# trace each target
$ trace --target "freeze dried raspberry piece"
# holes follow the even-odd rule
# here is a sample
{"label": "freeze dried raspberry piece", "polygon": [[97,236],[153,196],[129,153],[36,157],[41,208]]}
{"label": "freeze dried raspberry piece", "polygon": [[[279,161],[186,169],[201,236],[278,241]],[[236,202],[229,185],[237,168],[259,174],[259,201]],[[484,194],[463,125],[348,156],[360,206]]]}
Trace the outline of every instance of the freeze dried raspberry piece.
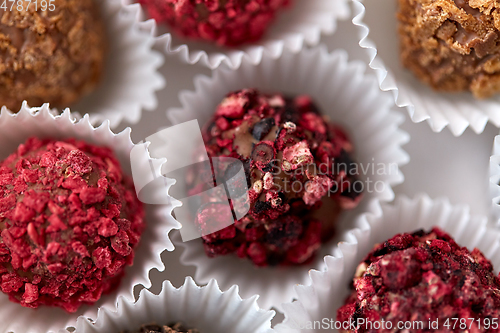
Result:
{"label": "freeze dried raspberry piece", "polygon": [[[360,264],[357,269],[353,282],[354,290],[337,313],[337,320],[341,322],[370,322],[379,324],[383,321],[392,323],[395,328],[398,322],[423,322],[423,328],[414,326],[411,332],[499,332],[500,328],[489,325],[485,328],[484,323],[500,316],[500,278],[494,274],[491,262],[476,248],[471,253],[466,247],[461,247],[447,234],[438,228],[434,228],[429,232],[420,230],[411,234],[400,234],[383,243],[376,245]],[[357,329],[347,332],[382,332],[382,329],[375,329],[364,323]],[[467,321],[467,330],[457,324],[454,329],[453,321]],[[439,327],[429,327],[430,323],[438,319]],[[445,327],[447,319],[450,325]]]}
{"label": "freeze dried raspberry piece", "polygon": [[61,141],[46,139],[30,138],[0,164],[0,175],[6,175],[0,183],[0,288],[11,300],[27,307],[36,308],[43,305],[60,307],[69,312],[74,312],[83,304],[92,304],[104,294],[110,292],[118,286],[126,265],[132,264],[133,256],[132,249],[136,247],[144,227],[144,211],[142,203],[137,199],[131,178],[123,174],[119,163],[111,149],[92,145],[73,139]]}
{"label": "freeze dried raspberry piece", "polygon": [[[334,231],[336,219],[341,210],[355,207],[362,197],[354,183],[358,180],[357,168],[352,168],[352,145],[342,129],[330,123],[320,113],[309,96],[287,98],[280,94],[264,94],[252,89],[247,89],[231,93],[220,104],[202,132],[206,149],[210,157],[230,157],[239,159],[244,164],[248,190],[250,211],[233,225],[223,228],[227,224],[217,227],[217,223],[222,223],[231,219],[223,194],[203,198],[195,220],[202,234],[206,253],[210,257],[234,253],[241,258],[249,258],[256,266],[279,265],[297,265],[309,262],[322,244],[330,239]],[[192,181],[188,184],[191,195],[196,195],[209,189],[208,182],[214,176],[194,167]],[[230,179],[236,173],[230,167],[219,164],[215,171],[217,179]],[[232,194],[241,192],[232,184]],[[220,230],[208,235],[205,230]]]}
{"label": "freeze dried raspberry piece", "polygon": [[219,45],[232,47],[247,43],[255,42],[261,38],[276,17],[279,11],[285,8],[290,4],[290,0],[138,0],[156,21],[169,24],[174,31],[180,35],[188,38],[213,42]]}

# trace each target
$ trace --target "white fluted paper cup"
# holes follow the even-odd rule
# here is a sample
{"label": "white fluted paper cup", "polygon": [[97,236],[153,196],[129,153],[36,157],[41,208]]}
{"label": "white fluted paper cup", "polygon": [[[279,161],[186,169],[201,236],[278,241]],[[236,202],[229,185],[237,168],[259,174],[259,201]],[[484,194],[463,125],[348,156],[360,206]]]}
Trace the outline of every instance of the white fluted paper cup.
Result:
{"label": "white fluted paper cup", "polygon": [[[56,332],[60,329],[75,327],[78,316],[83,315],[90,318],[96,318],[98,307],[114,309],[118,298],[134,301],[133,286],[141,284],[148,288],[152,285],[147,274],[153,267],[163,271],[164,267],[160,255],[165,249],[173,251],[173,245],[169,238],[168,234],[171,230],[180,226],[171,216],[173,205],[163,200],[166,204],[153,206],[146,206],[146,227],[141,237],[140,243],[134,250],[135,256],[133,265],[126,268],[125,273],[117,290],[102,296],[100,300],[93,305],[83,305],[76,313],[70,314],[59,308],[42,306],[37,309],[26,308],[16,303],[10,302],[7,295],[0,292],[0,332],[31,333],[37,333]],[[148,155],[146,143],[135,145],[130,139],[130,127],[118,134],[113,133],[109,127],[109,122],[104,122],[100,127],[92,127],[88,115],[77,121],[68,108],[60,115],[55,115],[58,111],[49,109],[47,104],[39,108],[30,108],[24,103],[21,109],[17,114],[13,114],[4,107],[1,111],[0,118],[0,160],[4,159],[17,149],[20,144],[25,142],[27,138],[35,136],[41,138],[47,137],[59,139],[66,138],[76,138],[94,144],[111,147],[119,160],[125,173],[130,174],[131,170],[130,153],[133,148],[137,148],[136,160],[141,161],[134,166],[136,172],[146,175],[151,174],[151,165],[157,165],[156,174],[160,175],[160,165],[165,161],[152,159]],[[173,181],[167,179],[167,189]]]}
{"label": "white fluted paper cup", "polygon": [[145,289],[141,291],[138,301],[134,303],[121,298],[114,310],[100,308],[96,322],[92,322],[83,317],[79,317],[76,332],[81,333],[118,333],[126,331],[131,332],[138,330],[144,324],[170,325],[181,322],[186,328],[195,328],[204,333],[270,333],[274,332],[271,328],[271,319],[275,316],[275,311],[265,311],[259,308],[256,301],[258,296],[242,300],[238,293],[238,286],[234,286],[225,292],[221,291],[215,280],[211,280],[206,286],[201,287],[188,277],[180,288],[176,288],[168,281],[164,281],[161,291],[158,296]]}
{"label": "white fluted paper cup", "polygon": [[339,243],[333,256],[325,257],[326,269],[323,273],[316,271],[311,274],[312,286],[297,286],[298,301],[283,305],[285,316],[284,322],[276,326],[276,331],[280,333],[325,332],[338,332],[334,330],[311,330],[305,329],[309,322],[326,318],[335,320],[337,311],[343,304],[350,292],[349,285],[353,278],[355,270],[359,263],[371,250],[378,243],[383,242],[399,233],[412,232],[420,229],[429,230],[435,225],[451,235],[460,246],[465,246],[471,250],[477,246],[492,263],[497,274],[500,267],[500,232],[488,225],[487,217],[474,216],[470,215],[468,206],[450,204],[446,198],[432,200],[427,195],[421,194],[412,199],[400,195],[393,204],[384,204],[379,207],[378,212],[364,214],[356,220],[356,228],[345,233],[343,237],[344,241]]}
{"label": "white fluted paper cup", "polygon": [[400,60],[399,42],[396,17],[397,1],[393,0],[353,0],[354,16],[353,23],[361,28],[359,45],[369,53],[370,67],[375,70],[381,90],[391,91],[398,106],[406,108],[412,120],[417,123],[426,120],[434,132],[439,132],[448,126],[451,132],[456,136],[461,135],[469,125],[476,133],[481,133],[489,120],[496,126],[500,128],[500,112],[498,112],[499,95],[483,100],[476,100],[470,92],[456,93],[448,93],[436,92],[416,78],[413,73],[403,67]]}
{"label": "white fluted paper cup", "polygon": [[157,106],[156,92],[165,86],[165,81],[163,77],[158,71],[159,67],[163,64],[164,58],[161,53],[153,50],[155,41],[152,31],[136,20],[135,12],[123,7],[120,0],[96,1],[101,9],[101,14],[105,25],[107,42],[107,48],[106,60],[101,79],[95,90],[70,107],[73,111],[82,114],[88,113],[92,124],[97,125],[105,120],[109,120],[111,128],[116,128],[123,120],[130,124],[135,124],[140,120],[142,111],[153,111]]}
{"label": "white fluted paper cup", "polygon": [[491,211],[494,222],[500,223],[500,135],[497,135],[494,139],[493,149],[492,154],[490,157],[489,172],[489,185],[490,195],[492,199],[492,204]]}
{"label": "white fluted paper cup", "polygon": [[200,63],[209,68],[214,69],[224,64],[234,69],[238,68],[244,60],[257,65],[265,54],[275,58],[279,58],[285,49],[294,52],[299,52],[305,45],[312,46],[319,45],[321,34],[332,35],[336,30],[338,20],[347,20],[350,16],[350,8],[347,0],[294,0],[291,6],[280,11],[277,17],[261,40],[253,43],[235,48],[229,48],[219,47],[209,43],[193,41],[180,37],[164,23],[158,24],[152,19],[148,20],[148,15],[135,0],[122,0],[124,5],[137,10],[137,20],[142,21],[147,20],[146,22],[153,30],[157,31],[158,41],[167,54],[178,54],[179,58],[190,64]]}
{"label": "white fluted paper cup", "polygon": [[[212,77],[198,77],[195,81],[196,92],[181,92],[180,97],[183,108],[167,110],[167,113],[173,125],[196,119],[202,127],[215,112],[216,107],[229,92],[245,88],[255,88],[267,93],[282,92],[288,95],[306,94],[311,96],[323,113],[346,130],[354,146],[353,158],[360,165],[366,166],[374,164],[387,170],[378,174],[369,170],[359,178],[365,182],[372,181],[381,185],[377,190],[365,191],[363,199],[356,209],[343,212],[338,221],[338,230],[348,226],[356,215],[369,210],[376,200],[391,201],[394,197],[392,186],[401,183],[404,178],[398,167],[409,161],[408,155],[400,147],[409,140],[409,135],[398,128],[404,117],[390,108],[393,104],[390,96],[381,92],[377,86],[375,78],[364,74],[365,66],[358,62],[348,62],[346,52],[340,51],[330,54],[323,48],[316,48],[296,54],[286,51],[278,61],[266,56],[257,67],[245,61],[238,70],[216,69]],[[197,267],[195,279],[198,283],[206,283],[214,277],[224,289],[234,284],[240,285],[243,298],[255,294],[260,294],[259,305],[264,308],[279,307],[281,303],[291,301],[294,296],[293,285],[307,282],[309,269],[323,267],[323,255],[330,254],[335,244],[334,240],[323,245],[314,261],[310,264],[297,267],[278,267],[256,268],[247,260],[242,260],[232,255],[208,258],[203,250],[202,239],[184,243],[173,241],[186,248],[180,260],[186,265],[193,265]],[[170,155],[182,154],[183,147],[173,147]]]}

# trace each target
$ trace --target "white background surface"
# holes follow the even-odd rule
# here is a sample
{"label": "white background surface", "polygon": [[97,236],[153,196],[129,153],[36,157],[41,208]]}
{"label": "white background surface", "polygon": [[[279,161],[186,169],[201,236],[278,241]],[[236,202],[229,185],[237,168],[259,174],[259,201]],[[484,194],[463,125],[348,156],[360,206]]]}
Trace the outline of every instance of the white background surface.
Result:
{"label": "white background surface", "polygon": [[[417,193],[426,192],[433,198],[445,196],[454,204],[468,204],[473,214],[489,215],[490,202],[488,188],[488,165],[495,135],[500,131],[489,123],[484,132],[478,136],[468,128],[463,135],[456,139],[446,127],[441,133],[434,133],[426,122],[417,124],[411,122],[405,109],[398,110],[407,117],[401,128],[410,133],[411,141],[403,148],[410,154],[410,163],[401,169],[405,177],[405,182],[395,188],[396,194],[402,194],[412,197]],[[159,105],[156,111],[144,113],[139,124],[132,126],[132,137],[134,142],[139,141],[161,128],[169,125],[166,116],[166,110],[171,107],[181,106],[177,94],[183,89],[194,90],[193,79],[196,74],[210,75],[211,71],[199,65],[185,65],[174,56],[166,56],[165,63],[161,70],[167,80],[167,87],[158,93]],[[327,45],[329,50],[341,48],[348,50],[350,59],[367,61],[365,51],[358,46],[358,29],[349,21],[339,22],[338,30],[333,36],[323,37],[322,41]],[[180,250],[173,253],[164,253],[163,257],[166,267],[164,272],[153,271],[151,277],[153,281],[152,292],[159,292],[162,279],[169,279],[177,287],[183,283],[185,275],[193,275],[194,268],[183,267],[178,263]],[[373,75],[368,66],[367,71]],[[121,129],[127,126],[123,123]]]}

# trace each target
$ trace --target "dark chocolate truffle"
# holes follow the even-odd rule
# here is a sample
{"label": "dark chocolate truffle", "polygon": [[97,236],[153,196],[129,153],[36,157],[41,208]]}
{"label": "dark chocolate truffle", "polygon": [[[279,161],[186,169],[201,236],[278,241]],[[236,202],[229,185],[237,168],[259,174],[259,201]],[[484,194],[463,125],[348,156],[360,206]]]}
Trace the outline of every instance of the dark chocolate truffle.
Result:
{"label": "dark chocolate truffle", "polygon": [[162,326],[154,324],[143,325],[139,330],[129,331],[124,331],[121,333],[201,333],[199,330],[195,329],[188,329],[184,327],[181,323],[177,323],[173,325],[164,325]]}
{"label": "dark chocolate truffle", "polygon": [[147,9],[151,17],[160,22],[165,22],[170,25],[175,32],[188,38],[209,41],[224,46],[237,46],[241,44],[254,42],[260,39],[274,20],[278,12],[288,5],[291,0],[165,0],[138,0]]}
{"label": "dark chocolate truffle", "polygon": [[[382,329],[374,329],[374,324],[379,326],[385,321],[385,328],[392,326],[394,330],[399,323],[411,323],[412,327],[411,332],[498,332],[500,328],[498,324],[500,313],[500,278],[494,274],[491,262],[476,248],[471,253],[467,248],[459,246],[450,236],[439,229],[434,227],[430,232],[418,231],[412,234],[400,234],[383,243],[376,245],[357,268],[353,284],[355,289],[346,301],[345,305],[338,310],[337,321],[343,322],[366,323],[347,332],[386,332]],[[496,329],[491,319],[497,320]],[[436,320],[440,327],[433,326]]]}
{"label": "dark chocolate truffle", "polygon": [[0,288],[11,300],[27,307],[36,308],[43,305],[61,307],[70,312],[75,312],[81,304],[94,304],[103,294],[111,291],[117,287],[127,265],[131,265],[134,257],[133,249],[138,243],[144,227],[144,212],[142,203],[137,199],[131,178],[123,174],[119,163],[111,149],[72,139],[59,140],[30,138],[0,164]]}
{"label": "dark chocolate truffle", "polygon": [[500,91],[500,5],[496,1],[478,0],[399,0],[399,8],[397,16],[399,20],[399,32],[401,47],[401,58],[403,65],[412,71],[419,79],[428,84],[435,90],[452,92],[461,91],[471,91],[476,98],[486,98]]}
{"label": "dark chocolate truffle", "polygon": [[[217,108],[214,116],[203,130],[203,137],[209,157],[230,157],[238,159],[243,163],[247,179],[249,212],[235,224],[209,235],[204,233],[208,224],[213,231],[212,226],[225,218],[216,214],[226,214],[227,210],[218,207],[224,198],[209,197],[202,202],[211,202],[199,208],[196,222],[202,232],[206,254],[211,257],[233,253],[242,258],[248,258],[257,266],[278,265],[294,265],[306,263],[311,260],[322,243],[330,239],[334,232],[336,217],[342,209],[350,209],[356,206],[361,197],[355,186],[358,174],[350,155],[353,148],[344,131],[321,115],[309,96],[286,98],[280,94],[264,94],[252,89],[247,89],[229,94]],[[213,175],[195,170],[189,178],[193,179],[190,196],[208,190],[203,185],[209,183]]]}
{"label": "dark chocolate truffle", "polygon": [[[10,10],[11,2],[7,1],[8,9],[0,9],[0,106],[4,105],[14,112],[19,110],[22,102],[26,100],[30,106],[40,106],[44,103],[49,103],[53,106],[62,108],[67,107],[95,88],[100,79],[104,64],[106,40],[103,23],[100,17],[97,2],[92,0],[54,0],[43,2],[16,1],[16,5]],[[17,3],[23,3],[23,10],[16,10]]]}

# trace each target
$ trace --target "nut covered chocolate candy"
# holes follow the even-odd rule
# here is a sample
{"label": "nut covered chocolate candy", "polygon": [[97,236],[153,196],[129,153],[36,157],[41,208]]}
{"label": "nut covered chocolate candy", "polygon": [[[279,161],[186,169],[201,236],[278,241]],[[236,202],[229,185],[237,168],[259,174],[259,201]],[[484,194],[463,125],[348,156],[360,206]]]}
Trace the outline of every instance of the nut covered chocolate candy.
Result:
{"label": "nut covered chocolate candy", "polygon": [[396,328],[399,323],[419,323],[420,327],[412,326],[411,332],[500,332],[500,327],[494,324],[493,319],[497,320],[500,316],[500,278],[494,273],[491,262],[477,249],[470,251],[466,247],[461,247],[447,234],[438,228],[434,228],[430,232],[418,231],[411,234],[399,234],[383,243],[376,245],[360,264],[357,269],[353,283],[354,290],[337,313],[337,321],[344,322],[365,323],[347,332],[390,332],[389,326]]}
{"label": "nut covered chocolate candy", "polygon": [[[238,159],[243,163],[247,181],[249,210],[247,214],[232,225],[217,232],[207,235],[203,231],[218,221],[226,221],[228,211],[216,207],[224,200],[223,195],[206,198],[204,205],[197,210],[196,222],[202,232],[205,250],[209,257],[232,254],[251,260],[256,266],[304,264],[311,260],[322,243],[330,239],[334,232],[336,219],[341,210],[355,208],[362,195],[356,189],[357,173],[351,158],[352,146],[344,131],[326,120],[309,96],[285,97],[280,94],[264,94],[252,89],[246,89],[229,94],[218,106],[214,116],[203,129],[203,137],[209,157],[229,157]],[[190,186],[190,195],[196,195],[207,190],[204,186],[214,177],[210,174],[194,171]]]}
{"label": "nut covered chocolate candy", "polygon": [[99,14],[99,6],[95,0],[70,0],[32,1],[2,1],[4,7],[0,7],[0,107],[4,105],[14,112],[18,112],[24,99],[32,106],[40,106],[44,103],[50,103],[53,107],[65,108],[96,88],[104,69],[106,42],[104,25]]}
{"label": "nut covered chocolate candy", "polygon": [[416,75],[419,79],[438,91],[454,92],[463,91],[471,91],[476,98],[486,98],[500,91],[500,5],[497,1],[479,0],[398,0],[399,5],[398,14],[402,64]]}

